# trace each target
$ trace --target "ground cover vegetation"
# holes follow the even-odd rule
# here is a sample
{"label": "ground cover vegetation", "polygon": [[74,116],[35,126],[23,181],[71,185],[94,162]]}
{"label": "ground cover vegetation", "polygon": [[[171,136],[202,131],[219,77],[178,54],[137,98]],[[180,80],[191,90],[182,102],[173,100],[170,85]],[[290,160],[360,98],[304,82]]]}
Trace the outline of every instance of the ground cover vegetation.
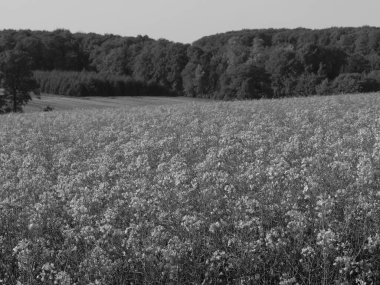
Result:
{"label": "ground cover vegetation", "polygon": [[116,109],[7,115],[0,118],[0,283],[5,284],[303,284],[380,284],[380,97],[376,94],[251,101],[189,104],[179,106],[140,108],[133,110]]}
{"label": "ground cover vegetation", "polygon": [[172,105],[196,102],[203,102],[208,101],[208,99],[184,97],[183,96],[177,97],[169,96],[171,97],[145,96],[130,96],[108,97],[93,96],[89,97],[78,97],[44,94],[38,98],[34,97],[23,109],[23,113],[40,112],[46,110],[63,111],[83,109],[93,109],[114,108],[123,107],[125,111],[132,108],[150,106]]}
{"label": "ground cover vegetation", "polygon": [[[128,81],[124,95],[134,94],[131,86],[143,82],[157,87],[157,94],[162,94],[164,90],[180,95],[221,99],[247,99],[345,93],[380,91],[380,28],[370,27],[360,28],[333,28],[320,30],[292,29],[245,30],[214,35],[202,38],[191,44],[174,43],[163,39],[154,40],[146,36],[130,37],[77,33],[73,34],[66,30],[57,30],[53,32],[4,30],[0,32],[0,52],[16,49],[26,52],[33,60],[32,69],[43,71],[38,74],[39,80],[51,82],[43,86],[42,91],[58,90],[65,95],[81,96],[86,93],[77,87],[79,79],[83,79],[82,85],[88,85],[87,77],[96,77],[92,73],[85,76],[83,72],[96,72],[101,81],[111,80],[107,89],[111,94],[121,94],[121,89],[112,83]],[[82,72],[80,76],[71,75],[71,81],[67,73],[60,74],[56,71],[51,75],[46,72],[53,70]],[[93,93],[102,94],[103,87],[94,84],[100,88],[90,87]],[[58,76],[65,79],[61,81],[51,79]],[[117,76],[129,77],[123,79]]]}

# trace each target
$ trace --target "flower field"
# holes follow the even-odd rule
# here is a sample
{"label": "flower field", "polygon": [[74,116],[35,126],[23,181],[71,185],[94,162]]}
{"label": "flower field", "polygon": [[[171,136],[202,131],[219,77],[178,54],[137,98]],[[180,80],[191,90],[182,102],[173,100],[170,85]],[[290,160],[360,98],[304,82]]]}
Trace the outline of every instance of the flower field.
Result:
{"label": "flower field", "polygon": [[223,103],[196,103],[128,109],[111,109],[40,113],[21,115],[5,115],[0,117],[0,284],[300,284],[380,284],[380,94],[371,94]]}

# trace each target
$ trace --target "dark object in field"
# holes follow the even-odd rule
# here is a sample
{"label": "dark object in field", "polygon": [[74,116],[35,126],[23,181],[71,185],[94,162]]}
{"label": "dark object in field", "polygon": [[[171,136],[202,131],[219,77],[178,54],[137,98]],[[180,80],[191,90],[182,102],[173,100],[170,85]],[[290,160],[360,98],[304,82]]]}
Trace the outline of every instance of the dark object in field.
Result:
{"label": "dark object in field", "polygon": [[47,112],[52,111],[55,109],[49,105],[47,105],[43,110],[43,112]]}

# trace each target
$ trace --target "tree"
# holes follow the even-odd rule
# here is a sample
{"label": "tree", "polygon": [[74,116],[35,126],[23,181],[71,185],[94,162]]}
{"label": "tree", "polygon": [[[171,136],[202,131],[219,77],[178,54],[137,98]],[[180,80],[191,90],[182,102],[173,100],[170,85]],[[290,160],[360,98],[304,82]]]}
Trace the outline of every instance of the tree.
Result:
{"label": "tree", "polygon": [[345,74],[346,73],[356,73],[369,72],[371,68],[371,64],[369,60],[361,54],[356,53],[351,55],[350,56],[347,60],[347,62],[343,70]]}
{"label": "tree", "polygon": [[135,59],[133,77],[140,80],[152,83],[158,84],[178,94],[181,94],[183,90],[183,86],[181,73],[188,62],[187,52],[188,46],[183,44],[169,42],[169,41],[160,39],[160,40],[148,44],[144,46],[140,53]]}
{"label": "tree", "polygon": [[227,73],[222,77],[221,84],[221,98],[223,95],[223,99],[230,99],[234,98],[241,99],[256,99],[268,97],[272,97],[271,83],[270,76],[265,70],[264,68],[258,67],[254,65],[248,64],[242,64],[244,65],[239,65],[232,69],[229,69]]}
{"label": "tree", "polygon": [[379,90],[379,85],[374,78],[368,77],[364,77],[363,74],[357,73],[344,73],[346,74],[341,74],[336,78],[334,80],[331,84],[331,88],[332,92],[337,93],[359,93],[374,92]]}
{"label": "tree", "polygon": [[342,68],[346,62],[347,55],[341,50],[336,48],[329,48],[312,44],[308,44],[301,49],[297,53],[304,68],[307,73],[313,73],[327,77],[330,79],[332,79],[338,76]]}
{"label": "tree", "polygon": [[210,88],[209,88],[211,81],[209,77],[209,70],[211,65],[210,61],[212,56],[211,53],[205,52],[200,48],[191,46],[187,50],[188,64],[183,68],[182,75],[183,89],[185,96],[196,97],[200,97],[205,94],[210,93]]}
{"label": "tree", "polygon": [[274,49],[270,54],[268,59],[266,63],[266,68],[267,72],[271,75],[273,94],[274,97],[283,97],[292,95],[294,89],[298,81],[298,77],[304,72],[303,68],[302,63],[298,60],[296,52],[286,49]]}
{"label": "tree", "polygon": [[30,92],[34,91],[39,87],[33,76],[31,69],[31,64],[32,62],[26,53],[18,50],[9,50],[11,51],[6,51],[0,54],[0,78],[1,86],[5,91],[1,102],[0,100],[0,111],[5,112],[9,111],[16,112],[22,112],[22,106],[26,104],[31,99]]}
{"label": "tree", "polygon": [[317,94],[318,92],[319,85],[322,83],[325,78],[324,77],[314,73],[311,73],[305,72],[298,77],[297,83],[294,89],[294,95],[299,96],[308,96]]}

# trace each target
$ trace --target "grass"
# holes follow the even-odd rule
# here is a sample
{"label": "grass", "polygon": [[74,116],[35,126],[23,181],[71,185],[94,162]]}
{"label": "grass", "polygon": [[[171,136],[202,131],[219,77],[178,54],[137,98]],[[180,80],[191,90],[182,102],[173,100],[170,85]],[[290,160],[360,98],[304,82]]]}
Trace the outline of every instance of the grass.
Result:
{"label": "grass", "polygon": [[155,97],[151,96],[131,97],[72,97],[48,94],[42,94],[40,99],[34,96],[32,101],[29,102],[24,108],[24,112],[27,113],[39,112],[48,106],[52,107],[56,111],[80,109],[91,109],[123,107],[129,108],[151,106],[172,105],[193,102],[205,101],[206,99],[183,97]]}

